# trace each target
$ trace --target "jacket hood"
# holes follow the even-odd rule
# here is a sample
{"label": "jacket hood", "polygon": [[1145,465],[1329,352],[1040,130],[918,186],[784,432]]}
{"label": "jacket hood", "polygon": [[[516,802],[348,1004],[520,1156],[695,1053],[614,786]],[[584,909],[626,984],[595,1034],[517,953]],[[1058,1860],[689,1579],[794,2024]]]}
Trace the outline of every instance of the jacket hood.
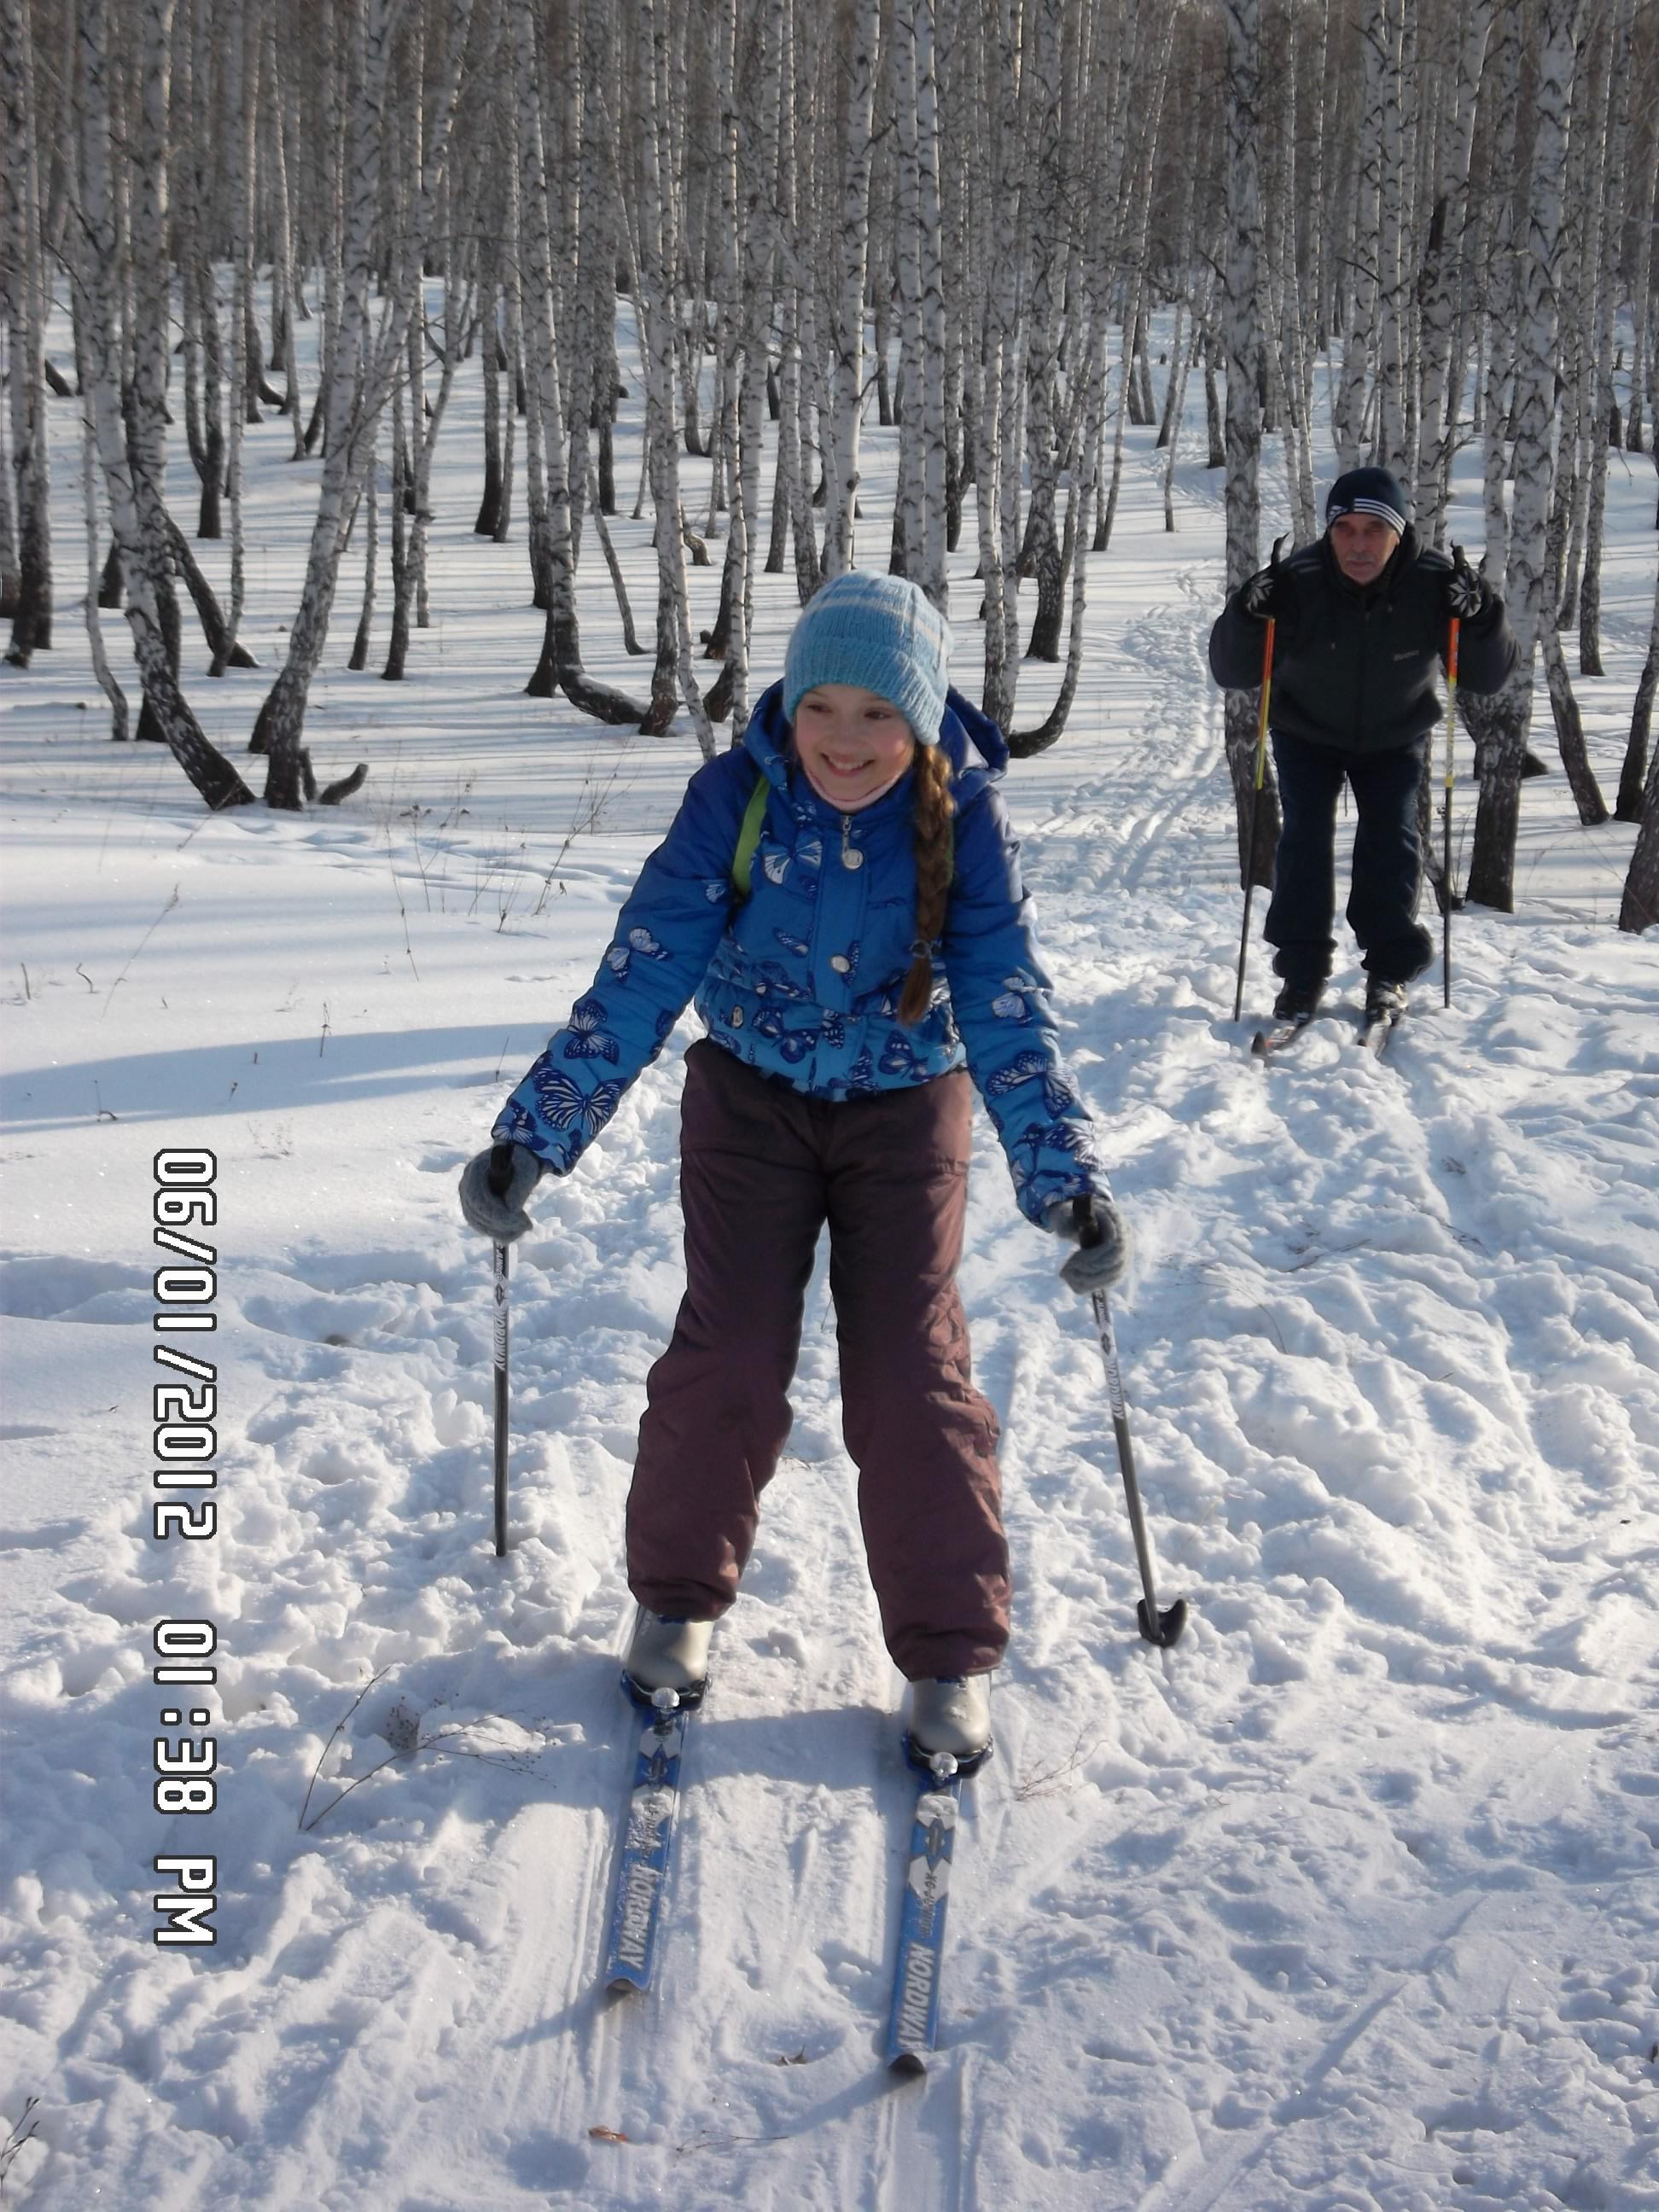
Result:
{"label": "jacket hood", "polygon": [[[1005,773],[1010,753],[999,726],[952,688],[947,693],[939,743],[951,765],[953,793],[959,807]],[[744,746],[777,789],[787,792],[793,758],[789,723],[783,712],[783,685],[781,681],[769,686],[757,700],[744,737]]]}

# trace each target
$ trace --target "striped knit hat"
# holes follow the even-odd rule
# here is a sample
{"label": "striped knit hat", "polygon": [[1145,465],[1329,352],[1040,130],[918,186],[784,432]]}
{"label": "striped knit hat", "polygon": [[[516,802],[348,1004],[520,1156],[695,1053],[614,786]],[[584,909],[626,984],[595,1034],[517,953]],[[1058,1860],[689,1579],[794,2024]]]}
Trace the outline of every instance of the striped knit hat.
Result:
{"label": "striped knit hat", "polygon": [[1379,467],[1366,466],[1345,473],[1334,482],[1327,498],[1327,524],[1350,514],[1370,514],[1384,521],[1401,535],[1407,527],[1407,499],[1394,475]]}

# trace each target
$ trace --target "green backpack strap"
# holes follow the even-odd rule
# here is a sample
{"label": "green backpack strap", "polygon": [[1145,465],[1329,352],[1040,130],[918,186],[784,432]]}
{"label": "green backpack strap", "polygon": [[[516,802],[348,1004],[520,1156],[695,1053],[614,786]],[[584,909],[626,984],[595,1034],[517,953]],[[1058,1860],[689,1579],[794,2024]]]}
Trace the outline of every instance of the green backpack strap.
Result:
{"label": "green backpack strap", "polygon": [[[751,893],[751,865],[760,841],[769,789],[768,780],[763,772],[750,795],[743,817],[730,870],[731,881],[738,900],[746,900]],[[954,881],[954,818],[947,824],[947,886]]]}
{"label": "green backpack strap", "polygon": [[767,778],[763,772],[751,793],[742,820],[730,870],[732,884],[738,900],[747,900],[751,891],[751,863],[759,844],[769,788]]}

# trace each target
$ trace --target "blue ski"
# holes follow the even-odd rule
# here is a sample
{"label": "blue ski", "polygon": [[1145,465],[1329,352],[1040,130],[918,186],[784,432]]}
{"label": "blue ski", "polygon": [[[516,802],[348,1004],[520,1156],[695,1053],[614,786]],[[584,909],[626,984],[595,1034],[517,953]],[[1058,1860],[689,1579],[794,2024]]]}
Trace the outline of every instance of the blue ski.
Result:
{"label": "blue ski", "polygon": [[885,2053],[889,2066],[898,2074],[923,2074],[936,2041],[948,1890],[963,1779],[953,1761],[941,1759],[939,1765],[951,1771],[921,1771],[914,1812]]}
{"label": "blue ski", "polygon": [[677,1705],[654,1709],[627,1684],[647,1723],[639,1742],[625,1827],[619,1852],[605,1973],[605,1985],[613,1991],[647,1989],[651,1984],[660,1924],[662,1895],[668,1879],[678,1807],[681,1764],[686,1730],[695,1705]]}

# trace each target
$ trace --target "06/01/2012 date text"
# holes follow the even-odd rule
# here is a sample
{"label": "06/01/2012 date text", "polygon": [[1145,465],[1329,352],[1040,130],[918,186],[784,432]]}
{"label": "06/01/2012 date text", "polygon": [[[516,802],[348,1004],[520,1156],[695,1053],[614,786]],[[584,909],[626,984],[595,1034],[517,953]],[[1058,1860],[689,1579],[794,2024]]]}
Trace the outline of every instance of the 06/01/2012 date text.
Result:
{"label": "06/01/2012 date text", "polygon": [[[158,1152],[154,1163],[154,1244],[174,1257],[155,1271],[154,1364],[167,1372],[153,1384],[153,1490],[186,1494],[153,1498],[150,1534],[156,1542],[212,1540],[218,1528],[216,1468],[217,1364],[181,1346],[216,1328],[217,1249],[198,1232],[216,1227],[216,1155],[207,1150],[173,1150]],[[211,1815],[217,1801],[218,1741],[210,1733],[213,1711],[201,1698],[216,1682],[217,1628],[210,1620],[166,1619],[155,1626],[153,1679],[161,1699],[157,1716],[161,1729],[191,1733],[156,1735],[152,1747],[155,1811],[169,1817]],[[214,1944],[218,1876],[216,1857],[206,1850],[161,1851],[152,1859],[152,1872],[172,1886],[154,1894],[152,1942],[159,1947]]]}

